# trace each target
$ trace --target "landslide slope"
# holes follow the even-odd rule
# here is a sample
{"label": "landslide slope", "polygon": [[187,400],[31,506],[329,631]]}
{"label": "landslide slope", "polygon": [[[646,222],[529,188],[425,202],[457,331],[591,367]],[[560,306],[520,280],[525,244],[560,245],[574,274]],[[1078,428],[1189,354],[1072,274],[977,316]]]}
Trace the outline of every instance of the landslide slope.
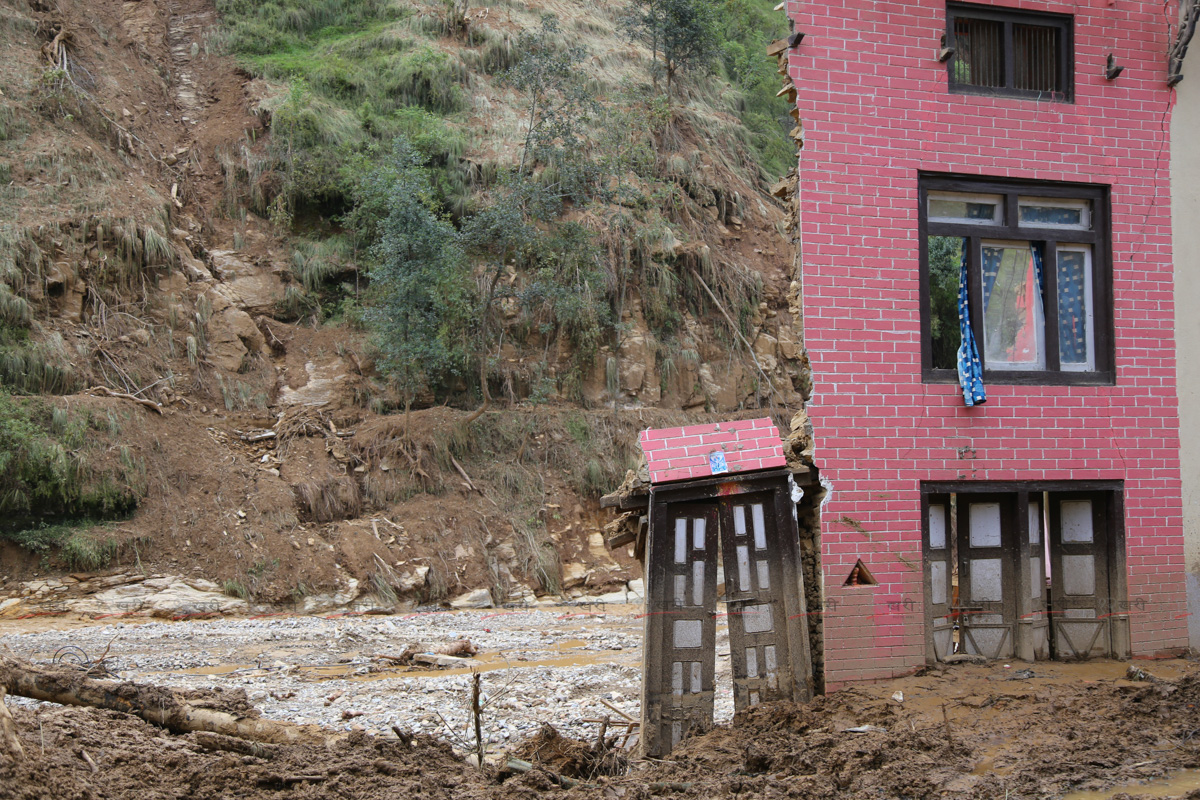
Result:
{"label": "landslide slope", "polygon": [[[652,53],[621,33],[625,2],[385,2],[186,0],[0,0],[0,440],[12,457],[0,461],[0,591],[37,574],[108,570],[203,577],[256,602],[286,602],[335,593],[379,604],[436,599],[487,586],[496,600],[617,585],[637,574],[632,557],[603,547],[598,499],[637,465],[636,431],[646,427],[768,413],[782,421],[801,405],[806,376],[785,210],[767,188],[793,159],[786,100],[774,99],[774,67],[756,47],[787,32],[785,19],[764,3],[728,1],[726,35],[711,72],[679,76],[669,102],[652,82]],[[512,79],[538,32],[554,53],[575,47],[590,105],[571,119],[605,190],[563,199],[551,215],[531,222],[537,255],[500,262],[494,303],[468,370],[406,394],[381,358],[374,272],[381,261],[359,191],[402,138],[419,151],[433,209],[459,231],[518,184],[552,186],[565,167],[550,162],[524,171],[535,94]],[[578,283],[545,277],[573,257]],[[488,265],[475,259],[474,282],[487,285]]]}

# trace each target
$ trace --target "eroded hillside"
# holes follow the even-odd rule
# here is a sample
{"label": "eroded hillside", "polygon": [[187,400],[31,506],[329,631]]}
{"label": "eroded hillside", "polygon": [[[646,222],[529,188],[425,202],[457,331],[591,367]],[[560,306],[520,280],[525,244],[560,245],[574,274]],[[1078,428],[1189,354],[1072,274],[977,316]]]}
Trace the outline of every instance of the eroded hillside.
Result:
{"label": "eroded hillside", "polygon": [[[605,550],[598,499],[637,465],[636,432],[644,427],[767,413],[783,423],[800,407],[807,383],[786,209],[769,193],[785,136],[754,114],[749,89],[730,82],[738,64],[766,56],[726,44],[717,72],[678,80],[669,102],[651,85],[650,52],[621,33],[626,3],[503,2],[481,7],[439,2],[251,4],[202,0],[1,0],[0,15],[0,434],[5,444],[1,588],[63,572],[178,577],[250,602],[391,604],[444,598],[484,586],[496,601],[619,585],[633,576],[631,556]],[[485,298],[461,317],[475,338],[447,336],[458,359],[440,374],[404,382],[377,323],[388,307],[384,283],[386,211],[371,217],[371,186],[381,185],[399,138],[409,145],[436,224],[453,235],[504,228],[504,202],[524,197],[515,218],[526,242],[471,234],[464,245],[465,285]],[[569,89],[513,79],[523,57],[569,50],[585,93],[570,113],[576,128],[545,137],[557,154],[532,149],[539,91],[561,110]],[[577,168],[586,189],[558,192],[551,213],[533,214],[528,198],[565,184]],[[41,588],[68,598],[82,590],[70,579]],[[564,153],[565,135],[586,155]]]}

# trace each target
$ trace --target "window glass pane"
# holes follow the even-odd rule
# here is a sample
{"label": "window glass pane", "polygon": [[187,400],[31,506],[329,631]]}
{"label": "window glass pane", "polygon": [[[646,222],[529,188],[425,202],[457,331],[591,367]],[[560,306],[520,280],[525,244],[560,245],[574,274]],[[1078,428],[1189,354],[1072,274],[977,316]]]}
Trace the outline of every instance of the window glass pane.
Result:
{"label": "window glass pane", "polygon": [[1013,30],[1014,88],[1021,90],[1045,92],[1062,91],[1058,67],[1059,31],[1051,27],[1014,23]]}
{"label": "window glass pane", "polygon": [[1044,369],[1044,320],[1041,302],[1041,289],[1029,243],[985,243],[982,248],[982,281],[984,316],[984,361],[988,369]]}
{"label": "window glass pane", "polygon": [[958,349],[961,337],[958,312],[958,301],[963,239],[958,237],[930,236],[927,241],[929,270],[930,306],[930,333],[932,341],[932,367],[936,369],[955,369]]}
{"label": "window glass pane", "polygon": [[1057,273],[1059,353],[1061,369],[1078,371],[1094,369],[1093,314],[1092,304],[1090,250],[1082,249],[1058,249]]}
{"label": "window glass pane", "polygon": [[1001,217],[1002,197],[998,195],[975,195],[944,193],[930,193],[928,201],[928,216],[930,220],[975,224],[1000,223]]}
{"label": "window glass pane", "polygon": [[1005,72],[1003,58],[1003,23],[996,21],[956,17],[954,21],[954,41],[956,53],[951,66],[951,80],[955,83],[991,87],[1003,87],[1005,83]]}
{"label": "window glass pane", "polygon": [[1090,229],[1090,205],[1082,201],[1058,200],[1038,198],[1021,198],[1019,202],[1019,224],[1040,227],[1059,227],[1077,229]]}

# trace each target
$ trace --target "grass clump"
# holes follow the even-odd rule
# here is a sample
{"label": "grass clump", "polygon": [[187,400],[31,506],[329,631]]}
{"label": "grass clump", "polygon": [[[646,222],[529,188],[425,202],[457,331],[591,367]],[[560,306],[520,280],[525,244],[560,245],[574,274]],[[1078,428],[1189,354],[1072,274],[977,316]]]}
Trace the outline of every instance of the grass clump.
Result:
{"label": "grass clump", "polygon": [[89,532],[76,531],[65,539],[59,551],[59,556],[73,570],[86,572],[100,569],[109,566],[116,558],[120,547],[113,537],[101,537]]}
{"label": "grass clump", "polygon": [[[62,525],[79,525],[81,521],[123,518],[135,508],[146,490],[143,465],[125,449],[115,464],[104,464],[85,443],[89,440],[88,431],[98,429],[91,417],[72,417],[35,398],[17,398],[0,389],[0,536],[36,550],[54,543],[65,547]],[[88,560],[93,553],[108,553],[108,546],[80,541],[73,545],[68,557]]]}
{"label": "grass clump", "polygon": [[35,527],[5,535],[6,539],[32,552],[48,554],[57,550],[57,555],[70,570],[85,572],[94,571],[108,566],[116,560],[120,547],[115,538],[102,535],[93,529],[99,524],[94,520],[84,519],[68,523],[49,525],[43,523]]}
{"label": "grass clump", "polygon": [[[412,132],[413,112],[425,111],[439,118],[465,110],[467,100],[461,86],[469,77],[463,61],[413,38],[410,28],[396,24],[411,13],[386,0],[355,3],[344,0],[284,0],[262,4],[241,0],[223,0],[217,4],[225,22],[227,47],[255,74],[287,84],[288,89],[262,106],[273,133],[259,164],[247,167],[250,205],[259,214],[268,210],[274,221],[291,228],[300,205],[317,203],[325,217],[338,213],[356,177],[341,167],[371,143],[389,143],[396,134]],[[234,162],[253,160],[230,158],[226,174],[239,174],[242,168]],[[281,180],[260,180],[264,173],[276,173]],[[461,140],[448,148],[461,155]],[[460,172],[456,158],[450,169]]]}
{"label": "grass clump", "polygon": [[276,0],[264,3],[253,0],[218,0],[217,7],[222,17],[232,23],[228,45],[235,53],[264,55],[287,49],[311,45],[323,40],[334,39],[373,23],[399,19],[404,14],[391,0]]}

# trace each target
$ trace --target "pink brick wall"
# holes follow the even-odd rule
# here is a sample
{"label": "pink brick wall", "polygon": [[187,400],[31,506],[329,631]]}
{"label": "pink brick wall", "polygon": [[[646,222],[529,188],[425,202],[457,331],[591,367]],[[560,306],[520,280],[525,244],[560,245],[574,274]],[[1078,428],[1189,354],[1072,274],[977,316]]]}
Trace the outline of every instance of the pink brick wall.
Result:
{"label": "pink brick wall", "polygon": [[[800,176],[805,338],[812,364],[815,394],[809,409],[816,433],[818,462],[834,489],[823,514],[825,614],[827,685],[904,673],[924,663],[919,481],[1124,479],[1130,598],[1148,604],[1131,622],[1134,653],[1146,655],[1186,645],[1177,412],[1174,370],[1168,126],[1173,94],[1164,85],[1168,19],[1178,19],[1175,6],[1141,2],[1011,0],[993,5],[1075,14],[1075,103],[1068,104],[948,93],[946,68],[935,56],[945,25],[945,0],[832,0],[820,3],[789,0],[788,11],[806,37],[789,59],[806,136]],[[967,410],[957,385],[921,383],[917,171],[1111,184],[1117,385],[1109,387],[1023,387],[988,384],[988,404]],[[841,585],[860,556],[879,581],[877,588]],[[1102,77],[1109,51],[1126,72],[1112,83]],[[853,519],[870,534],[865,536],[841,519]],[[972,448],[974,456],[960,459],[959,448]]]}
{"label": "pink brick wall", "polygon": [[731,421],[685,427],[642,431],[639,440],[647,459],[652,483],[712,476],[709,455],[718,451],[724,454],[729,474],[762,469],[785,467],[786,463],[778,430],[769,417],[749,420]]}

